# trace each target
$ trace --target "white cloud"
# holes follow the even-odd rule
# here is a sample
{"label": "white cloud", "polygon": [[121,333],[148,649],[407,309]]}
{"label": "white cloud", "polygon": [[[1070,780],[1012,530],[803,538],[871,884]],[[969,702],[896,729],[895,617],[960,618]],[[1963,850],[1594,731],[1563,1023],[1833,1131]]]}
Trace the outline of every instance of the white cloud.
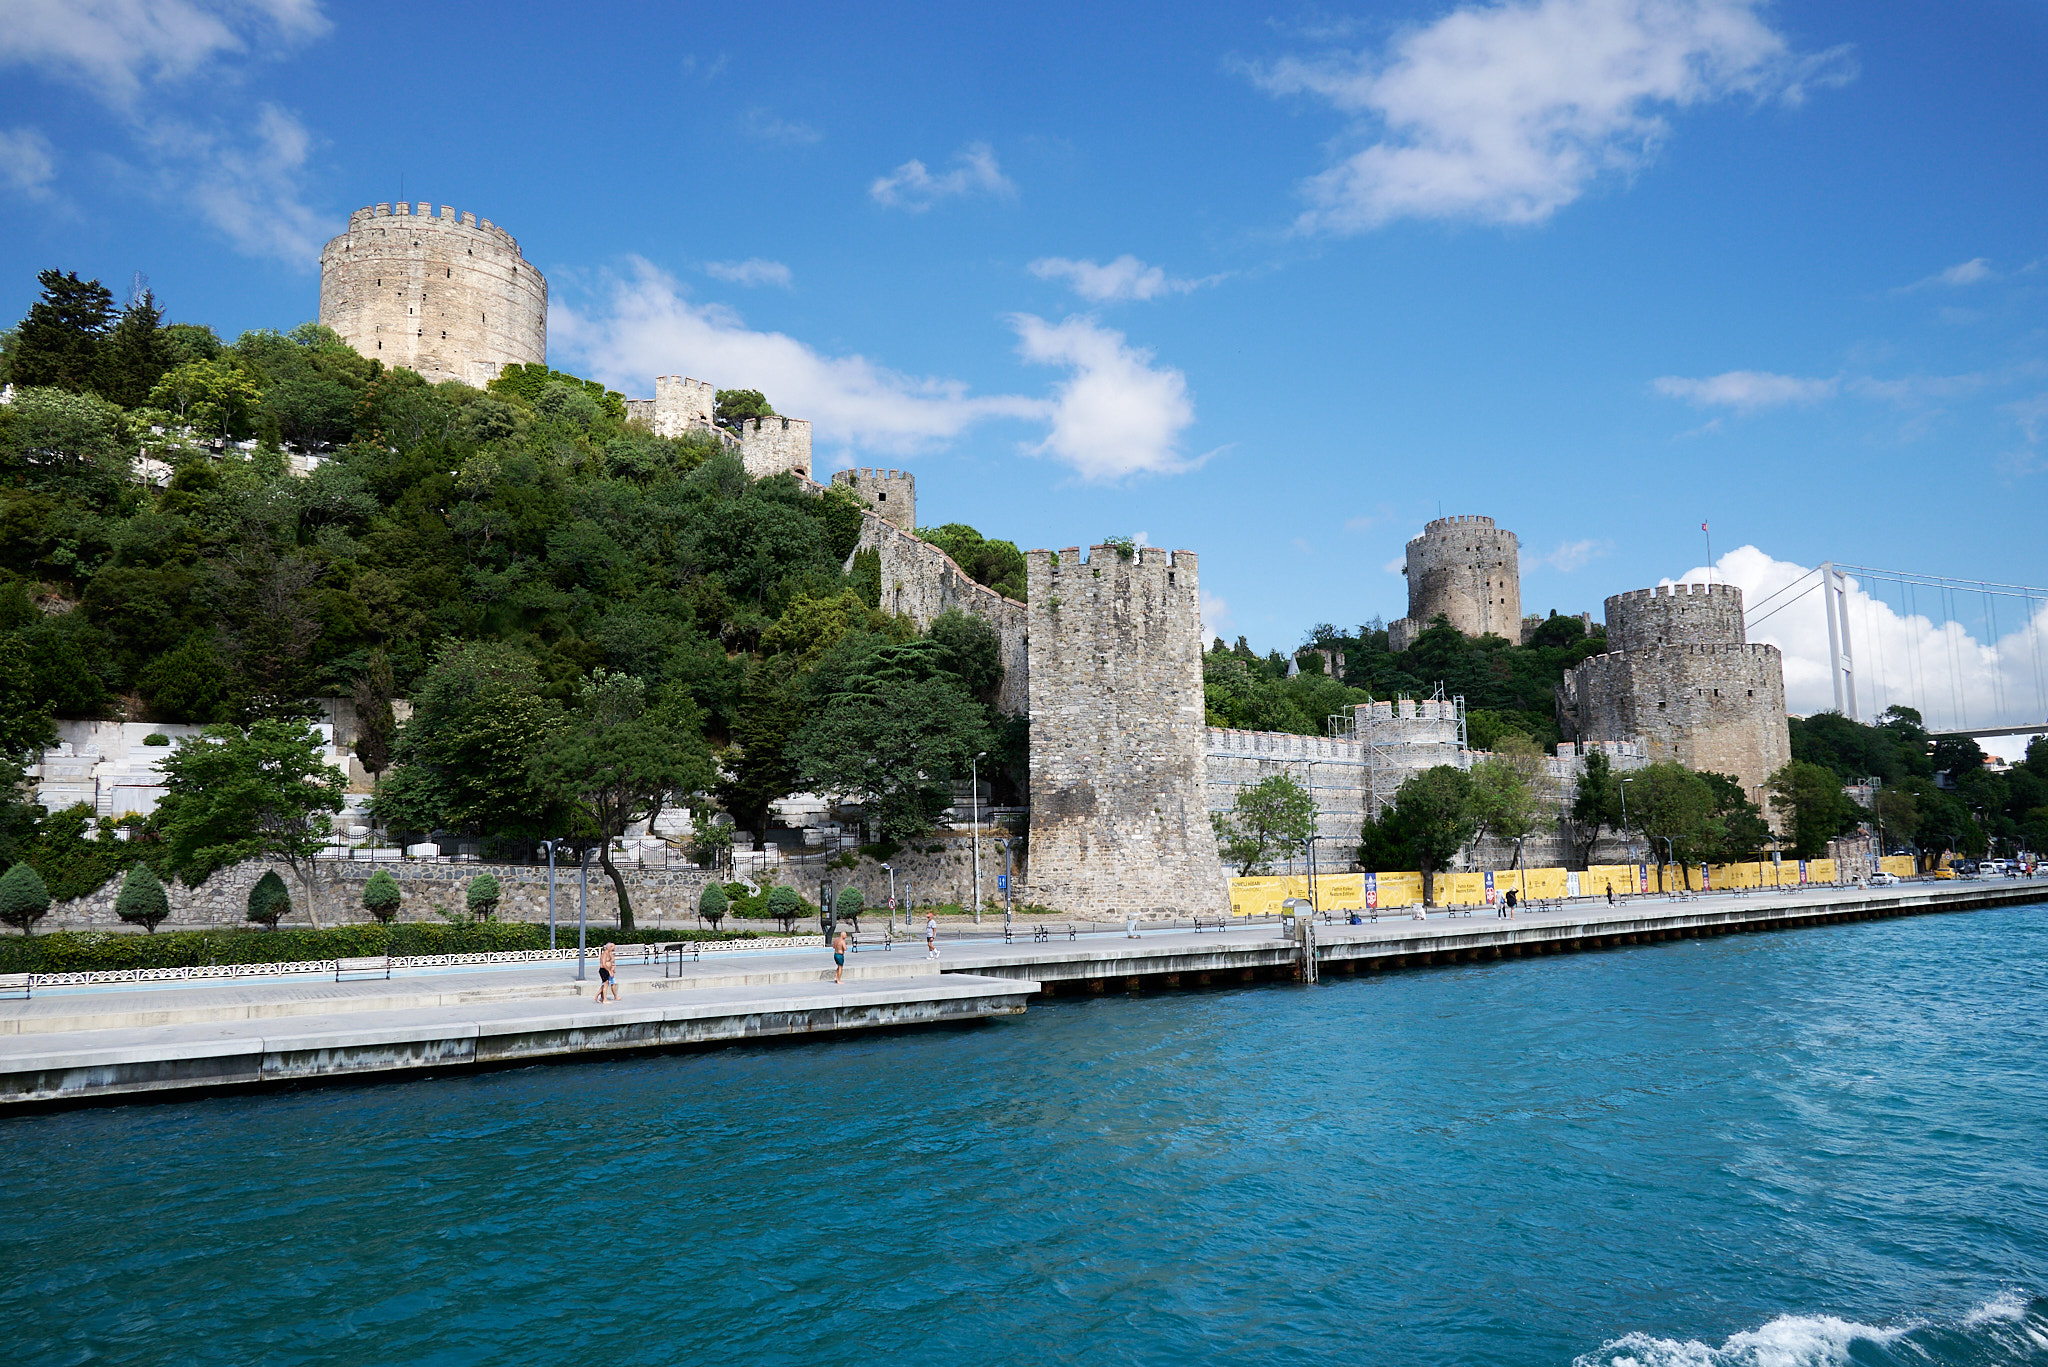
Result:
{"label": "white cloud", "polygon": [[1406,567],[1405,553],[1389,560],[1382,565],[1382,572],[1398,576],[1404,574]]}
{"label": "white cloud", "polygon": [[149,85],[206,75],[217,59],[238,60],[254,55],[270,55],[324,35],[331,26],[316,0],[8,0],[0,9],[0,63],[25,65],[84,86],[116,105],[131,106]]}
{"label": "white cloud", "polygon": [[1506,0],[1460,7],[1432,23],[1406,29],[1381,52],[1338,52],[1311,59],[1289,58],[1252,68],[1252,77],[1269,92],[1314,94],[1357,121],[1355,133],[1369,143],[1303,186],[1311,207],[1296,223],[1303,232],[1356,233],[1402,217],[1466,218],[1499,223],[1538,223],[1581,196],[1601,174],[1628,174],[1650,163],[1670,130],[1662,112],[1740,95],[1800,101],[1809,85],[1839,84],[1852,74],[1842,51],[1801,60],[1759,15],[1762,0]]}
{"label": "white cloud", "polygon": [[830,357],[783,333],[751,331],[730,308],[688,300],[673,277],[635,258],[627,276],[608,279],[598,308],[586,314],[556,299],[549,311],[550,342],[579,357],[595,376],[629,394],[647,392],[654,376],[679,370],[729,387],[742,386],[764,390],[779,409],[813,421],[815,438],[884,453],[923,450],[955,437],[978,422],[994,418],[1045,418],[1052,408],[1045,400],[1016,396],[972,396],[962,381],[901,374],[858,355]]}
{"label": "white cloud", "polygon": [[[1996,630],[1970,594],[1954,600],[1981,615],[1968,624],[1947,618],[1936,590],[1916,588],[1910,601],[1900,585],[1851,578],[1846,616],[1856,673],[1859,716],[1867,721],[1892,704],[1920,710],[1930,730],[1968,725],[2024,725],[2043,719],[2034,665],[2036,645],[2048,645],[2048,599],[2035,598],[2031,629],[2023,599],[1996,599]],[[1774,598],[1769,596],[1808,575],[1811,567],[1778,560],[1749,544],[1721,556],[1712,579],[1741,587],[1750,621],[1748,640],[1778,646],[1783,654],[1788,709],[1798,715],[1835,707],[1824,602],[1816,577]],[[1708,570],[1701,565],[1668,582],[1707,582]]]}
{"label": "white cloud", "polygon": [[1562,573],[1570,573],[1612,552],[1612,541],[1589,539],[1561,543],[1549,553],[1541,557],[1539,562]]}
{"label": "white cloud", "polygon": [[793,282],[792,272],[786,264],[759,258],[752,258],[742,261],[714,261],[705,263],[705,271],[715,279],[743,286],[774,285],[786,289],[791,287]]}
{"label": "white cloud", "polygon": [[1205,648],[1219,638],[1234,630],[1234,621],[1227,602],[1222,597],[1212,594],[1205,589],[1200,592],[1200,611]]}
{"label": "white cloud", "polygon": [[1988,258],[1979,257],[1959,263],[1908,285],[1899,287],[1896,292],[1903,293],[1936,287],[1961,287],[1999,278],[1992,269]]}
{"label": "white cloud", "polygon": [[759,142],[789,146],[806,146],[822,141],[823,134],[807,123],[780,118],[763,108],[756,107],[748,111],[740,120],[741,132]]}
{"label": "white cloud", "polygon": [[55,152],[48,138],[34,127],[23,126],[11,129],[0,129],[0,181],[28,200],[42,200],[50,197],[49,184],[55,177]]}
{"label": "white cloud", "polygon": [[1055,325],[1025,313],[1011,318],[1020,338],[1019,353],[1030,363],[1069,366],[1073,374],[1056,388],[1049,435],[1032,450],[1062,460],[1088,481],[1113,481],[1136,474],[1180,473],[1201,463],[1186,459],[1179,449],[1179,436],[1195,419],[1183,372],[1153,364],[1153,352],[1126,345],[1125,336],[1086,317],[1070,317]]}
{"label": "white cloud", "polygon": [[982,192],[1004,198],[1015,196],[1017,186],[1002,173],[991,147],[977,141],[956,154],[953,168],[942,175],[933,175],[921,160],[913,159],[872,182],[868,191],[877,204],[923,213],[939,201]]}
{"label": "white cloud", "polygon": [[319,248],[336,226],[303,201],[312,136],[292,114],[274,105],[260,105],[247,128],[236,130],[166,121],[155,123],[144,136],[162,195],[181,200],[246,255],[275,258],[310,270],[317,265]]}
{"label": "white cloud", "polygon": [[1077,294],[1092,303],[1132,300],[1143,301],[1171,294],[1184,294],[1222,280],[1221,274],[1196,280],[1171,277],[1160,267],[1148,265],[1129,253],[1105,263],[1056,257],[1043,258],[1030,263],[1029,269],[1038,279],[1065,279]]}
{"label": "white cloud", "polygon": [[1831,397],[1837,390],[1837,381],[1830,379],[1806,378],[1755,371],[1733,371],[1701,379],[1667,376],[1653,380],[1653,387],[1658,393],[1704,407],[1727,407],[1743,412],[1795,403],[1808,403]]}

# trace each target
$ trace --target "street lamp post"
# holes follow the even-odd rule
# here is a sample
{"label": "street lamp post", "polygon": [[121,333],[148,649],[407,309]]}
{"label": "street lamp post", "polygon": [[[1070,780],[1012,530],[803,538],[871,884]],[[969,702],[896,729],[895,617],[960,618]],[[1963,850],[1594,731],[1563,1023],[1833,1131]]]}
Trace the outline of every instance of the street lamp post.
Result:
{"label": "street lamp post", "polygon": [[542,842],[547,851],[548,867],[549,950],[553,951],[556,947],[556,848],[559,843],[558,838],[550,838]]}
{"label": "street lamp post", "polygon": [[589,848],[585,848],[580,855],[581,885],[579,899],[579,932],[577,981],[584,981],[586,976],[585,961],[587,953],[587,920],[589,881]]}
{"label": "street lamp post", "polygon": [[1304,840],[1309,867],[1309,886],[1311,909],[1312,914],[1320,910],[1317,898],[1317,890],[1315,845],[1320,835],[1311,835]]}
{"label": "street lamp post", "polygon": [[1013,877],[1012,843],[1009,838],[1001,838],[996,841],[1005,856],[1005,872],[1003,878],[1005,929],[1006,937],[1011,930]]}
{"label": "street lamp post", "polygon": [[888,918],[890,935],[894,933],[894,915],[896,908],[895,880],[893,866],[887,862],[881,866],[889,878],[889,887]]}
{"label": "street lamp post", "polygon": [[974,923],[979,925],[982,907],[980,884],[979,839],[978,760],[986,756],[986,752],[980,752],[974,756],[971,762],[971,778],[970,782],[973,820],[972,842],[973,868]]}

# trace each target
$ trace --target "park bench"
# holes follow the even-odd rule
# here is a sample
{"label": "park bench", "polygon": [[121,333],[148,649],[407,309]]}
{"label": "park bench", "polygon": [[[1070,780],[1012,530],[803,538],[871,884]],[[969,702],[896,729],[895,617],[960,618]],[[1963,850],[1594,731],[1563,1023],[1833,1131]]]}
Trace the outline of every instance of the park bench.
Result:
{"label": "park bench", "polygon": [[[1205,928],[1205,922],[1201,916],[1197,913],[1193,918],[1193,933],[1201,933]],[[1226,922],[1220,915],[1206,927],[1220,932],[1224,930]]]}
{"label": "park bench", "polygon": [[[849,947],[851,952],[859,952],[863,947],[861,937],[857,929],[849,938]],[[885,935],[881,938],[880,947],[886,951],[893,949],[893,936]],[[871,943],[869,947],[873,947]]]}
{"label": "park bench", "polygon": [[1049,942],[1058,930],[1064,930],[1069,940],[1077,940],[1077,930],[1072,924],[1062,927],[1049,927],[1043,924],[1039,924],[1034,927],[1033,940],[1037,943]]}
{"label": "park bench", "polygon": [[369,975],[374,974],[389,980],[391,974],[390,955],[365,956],[336,959],[335,982],[342,982],[345,974]]}
{"label": "park bench", "polygon": [[32,994],[33,974],[26,972],[0,973],[0,993],[17,993],[24,999],[30,998]]}

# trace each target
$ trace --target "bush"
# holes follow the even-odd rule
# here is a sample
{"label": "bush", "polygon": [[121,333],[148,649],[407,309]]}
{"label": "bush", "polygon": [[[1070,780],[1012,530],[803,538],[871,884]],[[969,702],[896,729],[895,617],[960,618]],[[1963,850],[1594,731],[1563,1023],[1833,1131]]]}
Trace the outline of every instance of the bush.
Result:
{"label": "bush", "polygon": [[805,903],[794,888],[776,884],[770,891],[766,903],[766,913],[786,927],[805,914]]}
{"label": "bush", "polygon": [[168,917],[170,910],[166,892],[157,876],[147,865],[137,864],[130,867],[116,900],[114,910],[121,921],[144,926],[145,930],[153,934],[157,926]]}
{"label": "bush", "polygon": [[274,870],[269,870],[251,888],[248,899],[247,919],[274,931],[280,919],[291,912],[291,901],[284,882]]}
{"label": "bush", "polygon": [[28,934],[36,920],[47,914],[51,899],[47,886],[33,868],[25,863],[18,863],[0,877],[0,921],[13,926]]}
{"label": "bush", "polygon": [[721,885],[714,881],[706,884],[700,895],[698,907],[699,916],[716,928],[728,911],[729,901]]}
{"label": "bush", "polygon": [[[150,935],[60,931],[36,937],[0,937],[0,972],[77,972],[275,962],[302,962],[375,955],[416,956],[546,950],[547,925],[521,922],[487,922],[456,925],[429,922],[386,925],[355,925],[321,929],[173,931]],[[757,938],[753,932],[605,930],[593,942],[591,953],[605,940],[626,944],[697,940],[717,942]],[[574,929],[571,925],[568,945],[573,947]]]}
{"label": "bush", "polygon": [[487,872],[481,874],[470,882],[467,892],[466,905],[471,915],[481,920],[488,920],[494,913],[500,900],[501,892],[499,881],[494,875]]}
{"label": "bush", "polygon": [[849,885],[839,892],[835,900],[836,916],[841,919],[857,919],[864,909],[864,896],[859,888]]}
{"label": "bush", "polygon": [[397,915],[402,905],[402,892],[396,879],[386,869],[376,869],[366,883],[362,893],[362,906],[378,923],[388,925]]}
{"label": "bush", "polygon": [[170,737],[162,733],[152,733],[144,738],[143,745],[150,747],[168,747],[171,743]]}

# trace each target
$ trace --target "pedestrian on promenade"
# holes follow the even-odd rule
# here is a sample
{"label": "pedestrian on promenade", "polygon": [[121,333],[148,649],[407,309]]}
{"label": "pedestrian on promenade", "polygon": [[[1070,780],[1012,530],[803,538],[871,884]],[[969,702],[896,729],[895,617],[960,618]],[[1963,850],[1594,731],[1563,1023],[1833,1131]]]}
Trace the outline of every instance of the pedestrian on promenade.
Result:
{"label": "pedestrian on promenade", "polygon": [[1510,889],[1505,892],[1506,913],[1511,919],[1514,915],[1517,908],[1518,890]]}
{"label": "pedestrian on promenade", "polygon": [[605,999],[607,987],[610,991],[611,1000],[618,1001],[618,989],[615,976],[616,962],[616,945],[612,942],[606,942],[602,948],[599,957],[600,985],[596,994],[596,1001],[602,1003]]}
{"label": "pedestrian on promenade", "polygon": [[936,943],[937,929],[934,912],[928,910],[926,931],[927,951],[927,959],[937,959],[939,956]]}
{"label": "pedestrian on promenade", "polygon": [[1126,911],[1126,928],[1127,938],[1139,938],[1136,928],[1136,912]]}
{"label": "pedestrian on promenade", "polygon": [[1616,899],[1612,882],[1609,880],[1606,885],[1606,896],[1608,904],[1611,906],[1615,905]]}
{"label": "pedestrian on promenade", "polygon": [[843,973],[848,943],[847,933],[841,928],[836,934],[832,943],[833,955],[835,963],[835,972],[834,983],[843,981]]}

